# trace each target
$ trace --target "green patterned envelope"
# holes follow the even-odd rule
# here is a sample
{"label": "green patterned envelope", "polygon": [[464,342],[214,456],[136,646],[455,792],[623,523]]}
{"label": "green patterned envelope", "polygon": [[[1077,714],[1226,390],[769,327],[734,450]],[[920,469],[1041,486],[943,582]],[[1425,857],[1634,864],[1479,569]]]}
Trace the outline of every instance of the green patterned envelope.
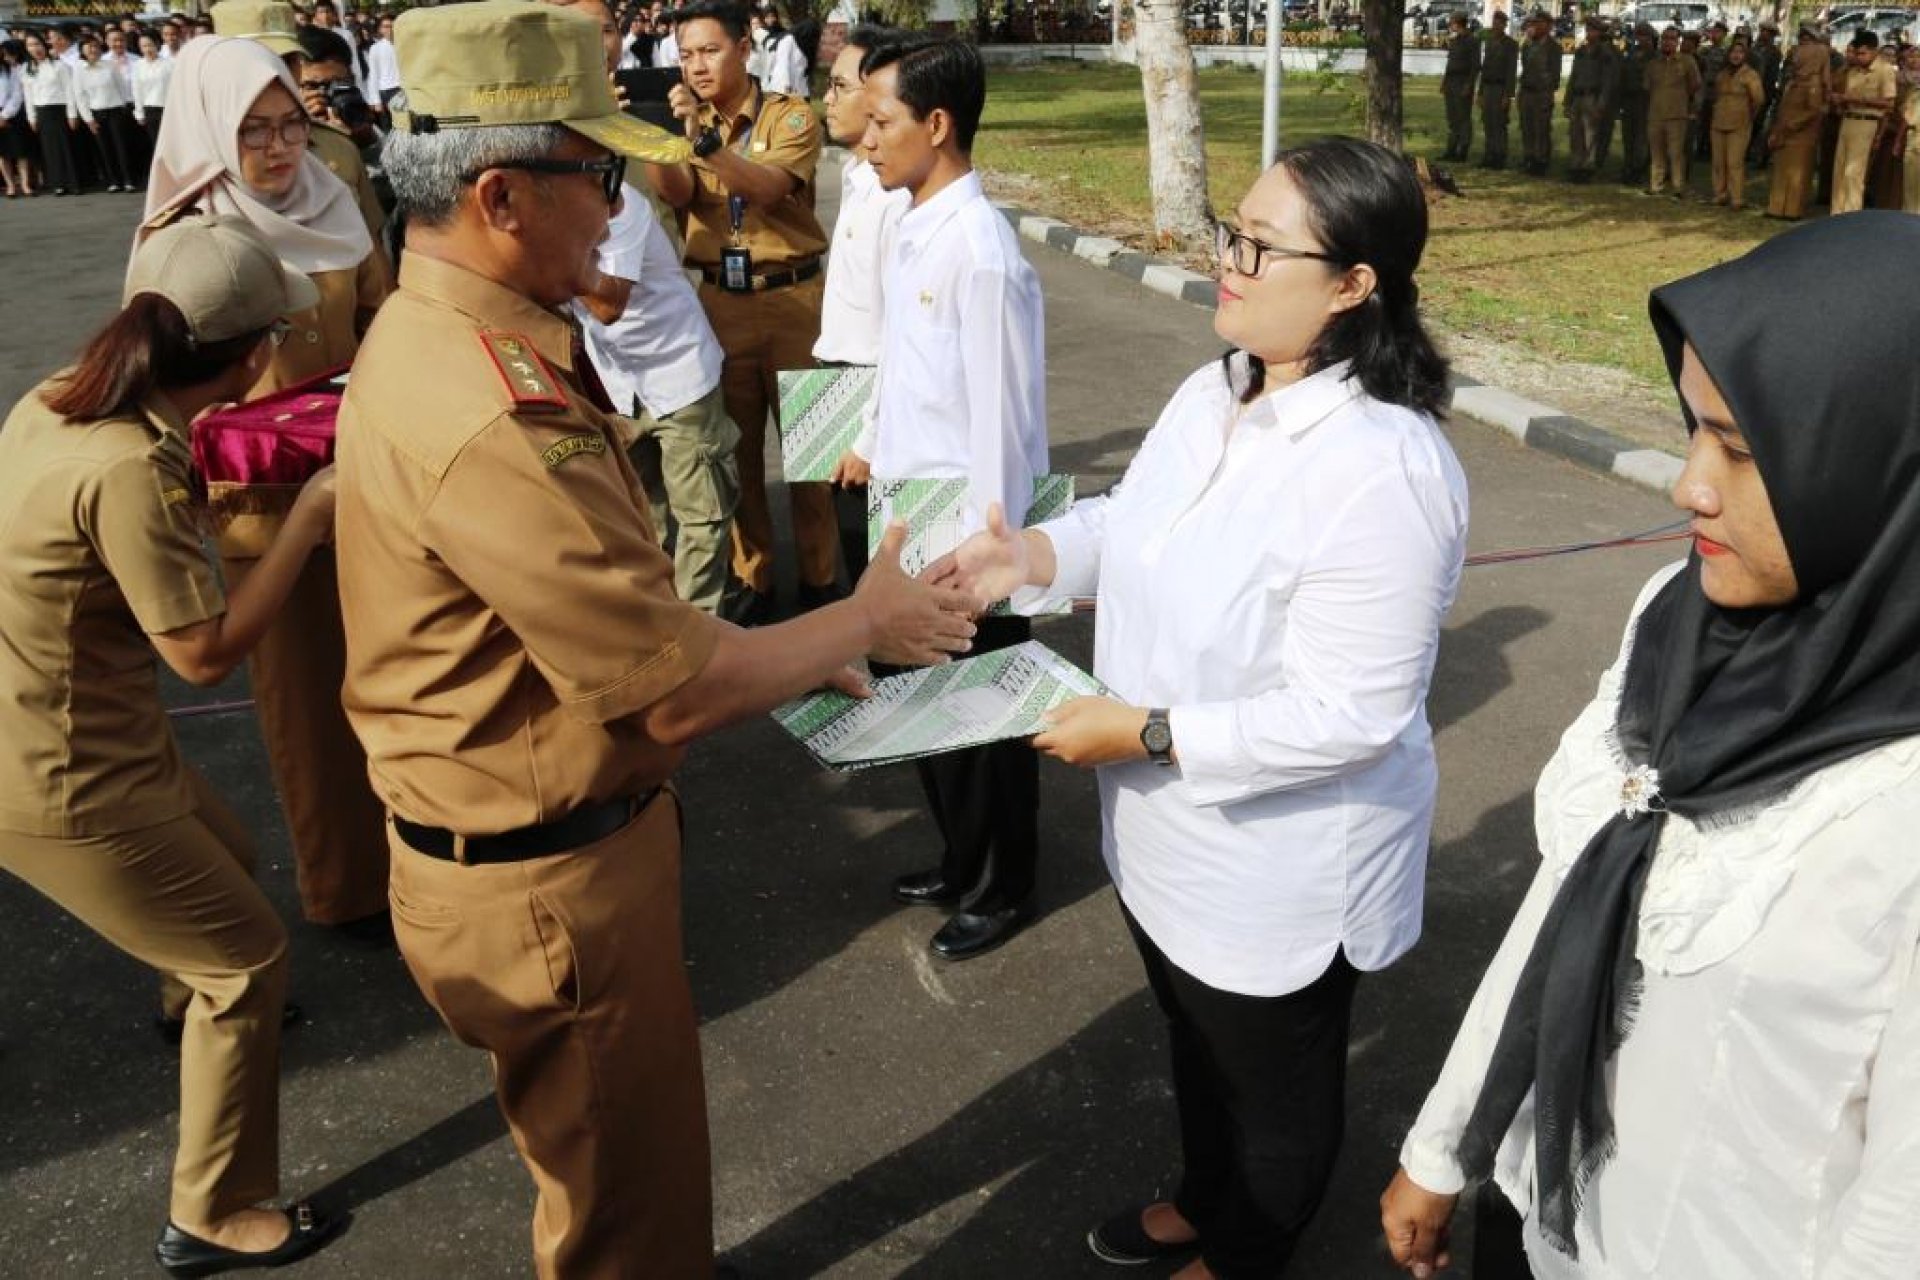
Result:
{"label": "green patterned envelope", "polygon": [[784,474],[786,481],[830,481],[836,462],[855,442],[875,388],[877,370],[869,365],[778,372],[779,404],[778,415]]}

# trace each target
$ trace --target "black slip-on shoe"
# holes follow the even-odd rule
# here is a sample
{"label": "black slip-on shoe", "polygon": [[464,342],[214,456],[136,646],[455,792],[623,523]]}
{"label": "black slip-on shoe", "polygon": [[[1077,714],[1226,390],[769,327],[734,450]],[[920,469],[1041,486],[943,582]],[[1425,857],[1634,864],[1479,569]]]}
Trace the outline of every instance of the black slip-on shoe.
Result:
{"label": "black slip-on shoe", "polygon": [[1145,1229],[1143,1220],[1148,1204],[1135,1204],[1118,1212],[1091,1230],[1086,1237],[1088,1248],[1100,1261],[1119,1266],[1138,1266],[1192,1254],[1200,1249],[1198,1239],[1177,1243],[1162,1242],[1150,1236]]}
{"label": "black slip-on shoe", "polygon": [[293,1229],[281,1244],[269,1251],[243,1251],[226,1248],[187,1233],[169,1221],[155,1247],[156,1260],[172,1277],[203,1277],[235,1270],[282,1267],[311,1255],[340,1234],[348,1220],[344,1215],[327,1215],[316,1212],[308,1202],[300,1201],[284,1208]]}

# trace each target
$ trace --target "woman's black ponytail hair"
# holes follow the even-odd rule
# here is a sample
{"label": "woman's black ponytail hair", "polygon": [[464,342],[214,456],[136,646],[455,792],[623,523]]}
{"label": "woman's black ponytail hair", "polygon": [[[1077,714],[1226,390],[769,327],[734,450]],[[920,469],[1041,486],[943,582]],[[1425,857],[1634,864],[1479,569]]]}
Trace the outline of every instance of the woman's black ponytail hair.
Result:
{"label": "woman's black ponytail hair", "polygon": [[[1448,362],[1435,348],[1420,319],[1414,274],[1424,249],[1428,227],[1426,198],[1407,160],[1389,149],[1361,139],[1334,137],[1283,150],[1276,159],[1307,203],[1308,221],[1322,251],[1332,258],[1327,270],[1344,270],[1363,263],[1373,268],[1377,285],[1366,301],[1332,318],[1308,350],[1305,367],[1309,375],[1350,360],[1350,376],[1373,399],[1442,418],[1446,411]],[[1249,353],[1245,358],[1246,375],[1238,397],[1248,404],[1265,390],[1265,363]],[[1230,382],[1235,382],[1232,351],[1222,361]]]}

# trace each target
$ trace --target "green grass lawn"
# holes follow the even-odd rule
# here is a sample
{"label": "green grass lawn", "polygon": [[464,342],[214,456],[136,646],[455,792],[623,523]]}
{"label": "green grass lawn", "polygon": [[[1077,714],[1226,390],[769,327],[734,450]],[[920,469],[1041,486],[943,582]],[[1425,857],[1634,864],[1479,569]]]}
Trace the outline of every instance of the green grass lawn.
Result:
{"label": "green grass lawn", "polygon": [[[1564,182],[1565,124],[1557,120],[1555,176],[1545,180],[1454,166],[1466,197],[1434,204],[1431,235],[1420,278],[1429,315],[1441,327],[1503,340],[1544,357],[1612,366],[1661,384],[1666,376],[1646,319],[1646,296],[1654,286],[1738,255],[1784,227],[1751,211],[1766,200],[1766,174],[1749,175],[1746,212],[1737,214],[1703,203],[1646,197],[1617,183],[1619,137],[1602,178],[1587,186]],[[976,160],[988,173],[1013,175],[1027,207],[1147,247],[1151,237],[1144,113],[1138,72],[1132,67],[1056,62],[1031,69],[996,69],[991,76],[987,111],[976,145]],[[1220,211],[1232,208],[1257,174],[1262,104],[1262,76],[1248,69],[1214,68],[1200,72],[1212,202]],[[1282,144],[1335,133],[1364,134],[1364,106],[1356,76],[1289,74],[1282,105]],[[1407,81],[1407,151],[1431,158],[1445,146],[1437,79]],[[1706,189],[1706,165],[1699,161],[1693,174],[1696,192]],[[1509,158],[1518,156],[1518,121],[1514,121]]]}

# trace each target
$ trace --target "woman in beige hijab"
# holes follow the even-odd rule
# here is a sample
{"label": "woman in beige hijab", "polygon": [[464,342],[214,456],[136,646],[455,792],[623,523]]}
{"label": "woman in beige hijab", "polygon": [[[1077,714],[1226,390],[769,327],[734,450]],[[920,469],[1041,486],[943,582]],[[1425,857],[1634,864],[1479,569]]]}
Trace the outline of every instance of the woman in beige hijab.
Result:
{"label": "woman in beige hijab", "polygon": [[[213,37],[194,39],[175,58],[173,80],[149,179],[143,237],[191,209],[244,217],[285,262],[308,275],[318,290],[319,304],[291,317],[292,330],[248,399],[348,366],[374,313],[391,290],[391,266],[369,233],[352,191],[307,150],[311,125],[283,60],[254,40]],[[311,921],[380,936],[385,927],[387,859],[383,812],[368,783],[365,759],[340,706],[344,653],[333,555],[323,547],[310,560],[285,609],[251,656],[250,677],[261,729],[293,842],[303,914]],[[225,522],[219,545],[230,583],[245,577],[269,543],[285,515],[270,499]]]}

